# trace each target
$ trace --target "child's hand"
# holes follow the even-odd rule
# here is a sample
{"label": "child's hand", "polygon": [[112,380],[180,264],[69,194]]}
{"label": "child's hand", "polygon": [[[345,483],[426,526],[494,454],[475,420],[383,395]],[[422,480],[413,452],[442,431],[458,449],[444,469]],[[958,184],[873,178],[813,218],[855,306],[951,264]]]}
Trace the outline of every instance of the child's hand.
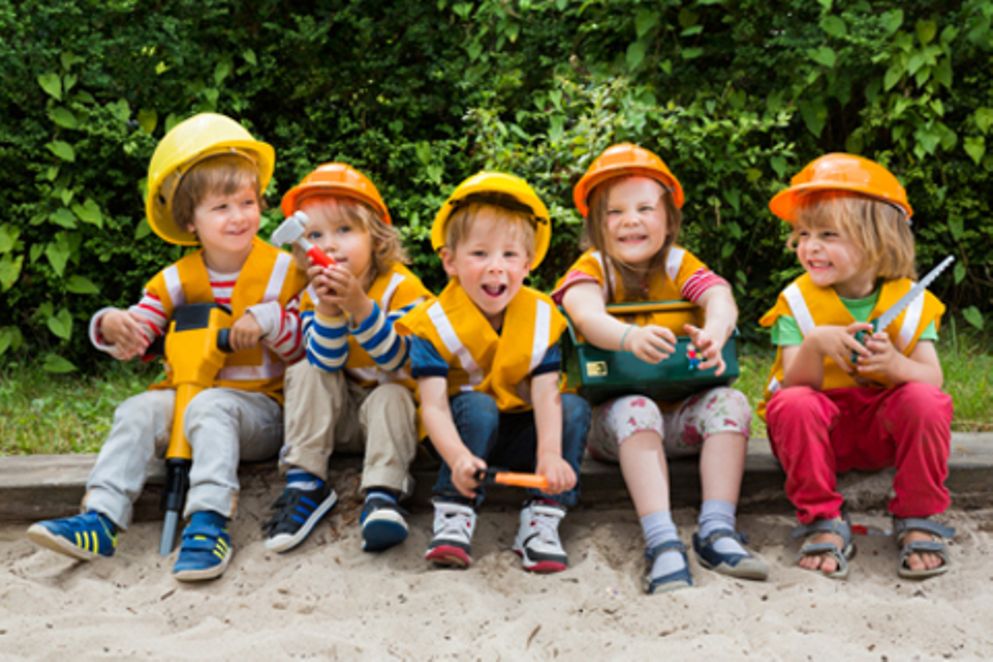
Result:
{"label": "child's hand", "polygon": [[143,328],[144,323],[141,317],[128,311],[116,309],[103,314],[100,318],[98,331],[108,345],[112,346],[110,354],[119,360],[127,360],[144,355],[150,343],[149,339],[145,334]]}
{"label": "child's hand", "polygon": [[637,326],[630,331],[624,339],[624,346],[620,349],[632,352],[640,359],[648,363],[656,364],[666,359],[674,352],[676,341],[675,336],[671,330],[657,325],[647,325],[643,326]]}
{"label": "child's hand", "polygon": [[307,274],[317,296],[317,300],[315,306],[317,312],[327,317],[337,317],[342,313],[341,309],[334,301],[336,297],[330,277],[326,273],[327,269],[319,265],[311,265],[307,270]]}
{"label": "child's hand", "polygon": [[718,343],[708,331],[690,324],[685,324],[683,328],[689,336],[692,343],[704,360],[697,367],[700,371],[716,367],[715,376],[721,375],[727,369],[722,354],[723,343]]}
{"label": "child's hand", "polygon": [[346,312],[355,322],[360,322],[366,318],[372,310],[372,302],[366,294],[361,280],[344,267],[339,265],[334,265],[325,271],[334,294],[333,302]]}
{"label": "child's hand", "polygon": [[872,324],[857,322],[846,327],[834,326],[819,326],[809,333],[804,342],[814,342],[819,353],[823,356],[831,358],[845,373],[852,374],[855,370],[852,361],[853,352],[861,358],[870,356],[870,351],[854,337],[860,331],[872,332]]}
{"label": "child's hand", "polygon": [[485,461],[467,452],[458,459],[451,468],[452,481],[459,493],[468,498],[475,498],[477,489],[479,484],[475,477],[478,470],[485,470],[487,465]]}
{"label": "child's hand", "polygon": [[229,336],[229,344],[233,352],[251,348],[257,346],[263,334],[263,330],[253,315],[249,311],[241,317],[231,326]]}
{"label": "child's hand", "polygon": [[884,332],[879,332],[867,337],[865,345],[870,354],[865,357],[859,356],[856,366],[859,375],[867,375],[872,374],[881,375],[892,380],[892,370],[898,356],[901,356],[892,344],[888,335]]}
{"label": "child's hand", "polygon": [[557,494],[573,488],[576,484],[577,478],[573,469],[558,453],[541,453],[538,458],[536,469],[536,473],[544,476],[548,482],[547,494]]}

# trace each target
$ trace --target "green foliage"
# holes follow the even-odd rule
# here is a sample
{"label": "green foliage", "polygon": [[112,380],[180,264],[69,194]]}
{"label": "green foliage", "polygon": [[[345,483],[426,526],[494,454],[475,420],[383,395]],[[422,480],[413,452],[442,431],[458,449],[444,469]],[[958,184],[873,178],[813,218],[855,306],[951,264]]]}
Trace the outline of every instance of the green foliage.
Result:
{"label": "green foliage", "polygon": [[132,303],[146,280],[182,252],[153,236],[143,218],[143,181],[154,144],[173,124],[197,111],[229,113],[277,149],[277,165],[262,233],[276,226],[279,196],[318,162],[343,159],[368,173],[381,189],[420,274],[436,289],[445,280],[427,240],[434,213],[454,184],[483,167],[508,169],[532,181],[554,214],[553,248],[533,283],[547,288],[579,252],[580,220],[571,203],[571,187],[596,153],[616,140],[636,141],[661,153],[688,193],[682,241],[734,284],[746,336],[755,336],[755,321],[798,267],[783,246],[784,226],[769,214],[766,201],[809,160],[828,151],[849,150],[882,161],[902,178],[914,207],[920,269],[924,271],[946,254],[957,255],[956,269],[933,288],[968,323],[981,328],[991,308],[993,232],[987,182],[993,169],[990,132],[993,127],[993,5],[984,0],[832,3],[701,0],[585,0],[488,0],[415,3],[345,0],[287,3],[270,0],[166,0],[161,3],[0,0],[0,169],[5,181],[0,196],[0,354],[5,362],[33,354],[52,372],[88,369],[95,360],[86,340],[87,320],[97,307]]}

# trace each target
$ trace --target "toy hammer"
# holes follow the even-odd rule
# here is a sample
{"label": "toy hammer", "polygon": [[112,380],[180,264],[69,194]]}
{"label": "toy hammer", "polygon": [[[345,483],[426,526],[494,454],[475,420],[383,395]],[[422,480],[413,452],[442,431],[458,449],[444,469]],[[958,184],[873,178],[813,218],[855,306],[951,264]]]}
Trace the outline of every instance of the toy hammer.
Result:
{"label": "toy hammer", "polygon": [[305,227],[310,220],[303,211],[297,211],[281,223],[271,235],[271,242],[276,245],[291,244],[295,243],[304,250],[312,264],[328,267],[335,264],[334,260],[328,256],[304,237]]}
{"label": "toy hammer", "polygon": [[511,472],[492,468],[478,469],[473,477],[483,484],[498,484],[543,490],[548,490],[548,485],[547,478],[539,474],[535,474]]}

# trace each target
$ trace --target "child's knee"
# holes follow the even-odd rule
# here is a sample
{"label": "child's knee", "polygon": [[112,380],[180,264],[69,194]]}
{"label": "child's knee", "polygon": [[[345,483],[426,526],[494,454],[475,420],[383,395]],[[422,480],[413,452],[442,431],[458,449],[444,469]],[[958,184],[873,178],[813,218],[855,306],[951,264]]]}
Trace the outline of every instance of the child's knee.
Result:
{"label": "child's knee", "polygon": [[913,420],[921,423],[928,422],[950,425],[953,412],[952,398],[935,385],[919,382],[907,382],[895,388],[892,398],[894,406],[893,415],[898,420]]}
{"label": "child's knee", "polygon": [[719,433],[740,433],[746,440],[750,434],[752,415],[751,407],[746,396],[739,390],[727,387],[718,387],[709,392],[706,405],[707,421],[703,427],[707,436]]}
{"label": "child's knee", "polygon": [[769,401],[767,408],[767,417],[770,425],[774,424],[773,420],[782,417],[805,416],[818,413],[821,409],[820,402],[822,395],[819,391],[807,386],[793,386],[779,389]]}

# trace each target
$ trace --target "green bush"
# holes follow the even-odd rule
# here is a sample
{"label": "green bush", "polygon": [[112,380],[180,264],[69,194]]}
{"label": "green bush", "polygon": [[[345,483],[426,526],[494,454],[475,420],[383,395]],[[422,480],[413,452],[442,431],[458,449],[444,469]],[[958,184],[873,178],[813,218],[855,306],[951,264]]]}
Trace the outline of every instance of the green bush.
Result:
{"label": "green bush", "polygon": [[993,125],[993,5],[987,2],[819,2],[558,0],[397,3],[378,0],[283,3],[266,0],[166,0],[162,2],[67,0],[58,3],[0,0],[0,170],[5,182],[0,199],[0,357],[37,356],[49,371],[65,371],[92,366],[85,323],[97,307],[132,303],[146,279],[181,252],[152,236],[143,220],[143,178],[155,143],[171,125],[197,111],[212,110],[235,116],[278,152],[263,233],[278,221],[278,197],[319,161],[342,159],[367,172],[380,187],[421,274],[436,288],[444,281],[427,239],[434,212],[455,183],[483,167],[509,169],[533,182],[555,215],[553,251],[532,282],[547,288],[578,253],[580,219],[571,205],[571,187],[595,154],[612,142],[630,139],[660,152],[687,190],[683,242],[733,282],[742,312],[742,329],[752,336],[755,321],[798,267],[783,247],[784,227],[766,211],[767,200],[807,161],[827,151],[851,150],[881,161],[902,177],[914,208],[921,270],[950,253],[958,258],[954,272],[933,287],[959,316],[981,327],[993,292],[993,232],[988,185],[993,159],[986,143]]}

